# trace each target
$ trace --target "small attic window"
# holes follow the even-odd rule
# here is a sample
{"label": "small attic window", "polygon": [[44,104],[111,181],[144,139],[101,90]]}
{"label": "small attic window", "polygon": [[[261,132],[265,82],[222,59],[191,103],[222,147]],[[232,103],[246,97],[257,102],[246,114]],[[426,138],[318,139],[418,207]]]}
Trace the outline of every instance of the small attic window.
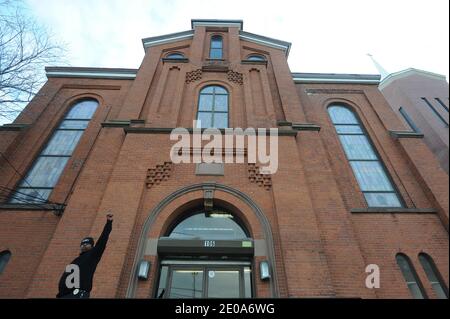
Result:
{"label": "small attic window", "polygon": [[247,58],[248,61],[266,61],[266,58],[264,56],[255,54],[251,54],[253,55],[249,55]]}
{"label": "small attic window", "polygon": [[179,53],[171,53],[167,55],[166,58],[169,59],[185,59],[185,56],[183,54]]}

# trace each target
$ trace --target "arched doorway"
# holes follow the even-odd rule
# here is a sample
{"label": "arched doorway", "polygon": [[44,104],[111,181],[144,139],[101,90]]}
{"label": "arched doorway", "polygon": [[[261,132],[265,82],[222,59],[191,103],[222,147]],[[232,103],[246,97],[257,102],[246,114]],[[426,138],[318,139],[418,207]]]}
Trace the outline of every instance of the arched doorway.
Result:
{"label": "arched doorway", "polygon": [[156,298],[251,298],[253,294],[252,263],[254,252],[254,244],[250,234],[240,219],[234,214],[227,210],[217,207],[212,210],[194,209],[183,213],[168,229],[164,236],[159,237],[158,244],[159,269],[158,284],[154,293]]}

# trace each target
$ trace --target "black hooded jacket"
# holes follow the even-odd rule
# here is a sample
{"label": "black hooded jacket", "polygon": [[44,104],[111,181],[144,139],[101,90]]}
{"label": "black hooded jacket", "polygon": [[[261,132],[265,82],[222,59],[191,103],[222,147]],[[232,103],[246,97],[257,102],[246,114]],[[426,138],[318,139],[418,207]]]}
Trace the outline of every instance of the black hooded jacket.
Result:
{"label": "black hooded jacket", "polygon": [[[90,250],[82,253],[70,263],[78,266],[80,270],[80,289],[85,291],[90,292],[92,288],[92,284],[95,271],[105,249],[110,233],[112,229],[112,221],[107,221],[105,225],[101,235],[98,240],[96,245]],[[66,278],[73,273],[64,272],[59,282],[59,291],[56,297],[59,298],[66,295],[71,294],[75,288],[67,288],[66,283]]]}

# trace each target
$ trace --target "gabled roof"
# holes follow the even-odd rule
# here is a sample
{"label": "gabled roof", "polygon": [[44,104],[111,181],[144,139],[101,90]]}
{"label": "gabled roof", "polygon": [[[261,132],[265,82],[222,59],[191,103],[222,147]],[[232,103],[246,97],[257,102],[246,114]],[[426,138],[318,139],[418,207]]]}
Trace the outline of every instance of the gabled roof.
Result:
{"label": "gabled roof", "polygon": [[198,26],[221,27],[239,27],[239,35],[240,39],[258,44],[267,46],[285,51],[286,57],[288,56],[291,47],[291,43],[267,37],[243,31],[243,20],[225,20],[203,19],[192,19],[191,24],[192,30],[153,37],[144,38],[142,41],[144,49],[149,47],[193,38],[194,34],[194,28]]}
{"label": "gabled roof", "polygon": [[413,68],[409,68],[404,70],[390,74],[380,83],[379,88],[382,89],[384,88],[396,80],[399,79],[414,75],[418,75],[427,77],[432,78],[438,80],[446,81],[446,76],[444,75],[439,74]]}
{"label": "gabled roof", "polygon": [[80,67],[45,67],[46,74],[47,78],[61,77],[76,78],[87,78],[110,79],[119,79],[124,80],[131,79],[135,79],[138,69],[108,68],[102,68]]}
{"label": "gabled roof", "polygon": [[238,30],[243,30],[243,20],[229,20],[209,19],[192,19],[191,22],[191,27],[193,30],[196,26],[217,27],[237,27],[240,29]]}

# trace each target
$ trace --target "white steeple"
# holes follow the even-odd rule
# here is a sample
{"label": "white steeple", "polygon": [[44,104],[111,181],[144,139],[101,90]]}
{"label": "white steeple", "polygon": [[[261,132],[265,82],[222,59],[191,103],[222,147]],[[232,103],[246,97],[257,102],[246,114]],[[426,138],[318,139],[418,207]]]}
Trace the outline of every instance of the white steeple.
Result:
{"label": "white steeple", "polygon": [[366,54],[370,57],[373,63],[380,74],[381,76],[381,80],[382,80],[388,76],[389,74],[390,73],[386,71],[373,57],[370,53]]}

